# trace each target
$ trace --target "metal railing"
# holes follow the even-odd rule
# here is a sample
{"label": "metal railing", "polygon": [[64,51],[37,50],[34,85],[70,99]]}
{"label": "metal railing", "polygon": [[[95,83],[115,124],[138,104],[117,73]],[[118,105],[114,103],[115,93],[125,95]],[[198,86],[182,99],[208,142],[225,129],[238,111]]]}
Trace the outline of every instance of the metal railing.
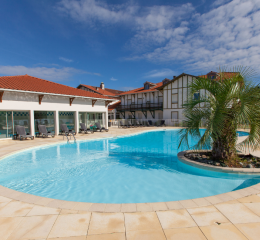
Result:
{"label": "metal railing", "polygon": [[145,103],[141,104],[137,104],[125,105],[121,105],[117,106],[116,110],[119,111],[127,111],[144,110],[162,110],[163,108],[163,103]]}

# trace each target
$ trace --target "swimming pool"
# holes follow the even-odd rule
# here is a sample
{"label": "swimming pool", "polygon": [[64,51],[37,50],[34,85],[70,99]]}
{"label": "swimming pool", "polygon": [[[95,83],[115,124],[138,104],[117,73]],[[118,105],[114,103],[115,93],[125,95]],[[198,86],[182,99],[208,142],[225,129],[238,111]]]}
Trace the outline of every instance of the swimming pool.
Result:
{"label": "swimming pool", "polygon": [[163,130],[147,132],[130,136],[77,142],[72,144],[60,144],[23,151],[0,160],[0,184],[4,186],[15,190],[40,196],[63,200],[99,203],[128,203],[157,202],[181,200],[210,196],[243,188],[260,182],[260,177],[253,175],[240,175],[214,172],[193,167],[180,162],[177,158],[177,153],[183,149],[177,149],[178,143],[178,130]]}

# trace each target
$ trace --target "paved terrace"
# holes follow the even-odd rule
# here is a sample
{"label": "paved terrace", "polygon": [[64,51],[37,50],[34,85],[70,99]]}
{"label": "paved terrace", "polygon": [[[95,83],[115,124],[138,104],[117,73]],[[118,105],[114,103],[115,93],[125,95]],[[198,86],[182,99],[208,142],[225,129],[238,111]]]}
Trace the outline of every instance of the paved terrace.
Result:
{"label": "paved terrace", "polygon": [[[50,199],[19,192],[0,186],[0,240],[7,240],[129,240],[212,240],[260,240],[260,184],[248,188],[232,192],[204,198],[189,200],[160,203],[116,204],[103,204],[81,203]],[[0,157],[18,150],[63,141],[61,136],[53,138],[29,140],[25,141],[0,141]],[[144,131],[149,128],[122,129],[111,128],[109,133],[96,133],[92,135],[78,135],[76,140],[116,136]]]}

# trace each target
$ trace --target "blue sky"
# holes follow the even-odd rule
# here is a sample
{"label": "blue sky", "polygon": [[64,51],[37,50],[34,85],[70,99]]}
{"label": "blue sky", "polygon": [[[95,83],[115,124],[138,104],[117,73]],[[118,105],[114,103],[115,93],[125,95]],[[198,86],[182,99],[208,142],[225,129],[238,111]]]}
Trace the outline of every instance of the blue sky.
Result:
{"label": "blue sky", "polygon": [[98,1],[86,0],[3,0],[0,3],[0,76],[26,74],[69,85],[75,87],[80,83],[97,86],[103,81],[106,87],[124,90],[139,87],[146,81],[157,82],[183,72],[196,75],[204,74],[221,66],[231,67],[239,65],[250,66],[259,72],[260,56],[260,0],[189,0],[146,0],[132,1],[104,0]]}

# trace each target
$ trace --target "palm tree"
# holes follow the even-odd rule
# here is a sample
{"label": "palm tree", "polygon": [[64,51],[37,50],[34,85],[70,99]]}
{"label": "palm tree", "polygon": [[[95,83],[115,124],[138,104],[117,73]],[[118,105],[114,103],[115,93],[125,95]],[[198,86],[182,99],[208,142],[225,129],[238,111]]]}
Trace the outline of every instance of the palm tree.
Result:
{"label": "palm tree", "polygon": [[[237,146],[241,149],[246,150],[250,149],[254,150],[258,148],[260,144],[260,87],[251,81],[255,74],[250,68],[237,67],[231,72],[227,73],[225,69],[219,70],[219,75],[216,80],[198,77],[189,86],[189,94],[187,102],[184,106],[184,113],[185,119],[184,123],[186,128],[180,130],[180,136],[179,147],[184,144],[190,148],[189,143],[189,136],[194,137],[198,139],[198,143],[191,148],[198,150],[201,149],[212,149],[212,157],[216,160],[230,160],[236,158],[237,154],[236,146],[237,134],[236,132],[238,128],[244,128],[249,125],[250,129],[249,136]],[[199,130],[201,125],[205,126],[205,132]],[[194,93],[200,93],[198,98],[194,98]]]}

